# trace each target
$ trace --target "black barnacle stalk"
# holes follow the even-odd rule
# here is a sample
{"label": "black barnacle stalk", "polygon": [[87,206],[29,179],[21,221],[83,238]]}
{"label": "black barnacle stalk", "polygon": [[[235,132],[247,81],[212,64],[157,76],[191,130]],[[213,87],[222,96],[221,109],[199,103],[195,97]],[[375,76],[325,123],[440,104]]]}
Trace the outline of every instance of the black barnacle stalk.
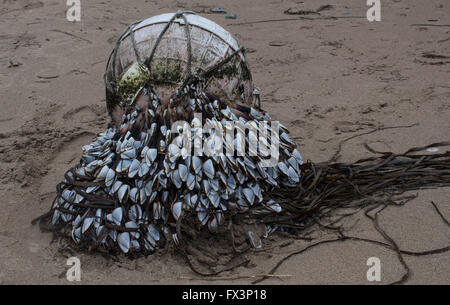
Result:
{"label": "black barnacle stalk", "polygon": [[[92,244],[121,249],[125,253],[132,251],[152,251],[160,246],[160,237],[167,234],[177,243],[179,235],[170,223],[175,226],[183,213],[195,218],[198,226],[207,226],[210,232],[216,233],[230,214],[245,213],[269,214],[281,212],[281,206],[270,198],[270,190],[280,187],[293,187],[299,182],[302,159],[283,127],[279,127],[281,134],[276,140],[280,142],[280,159],[270,168],[261,165],[264,160],[260,154],[251,154],[248,150],[242,155],[225,153],[228,148],[210,156],[197,156],[183,151],[183,141],[176,138],[171,127],[178,119],[177,115],[169,116],[166,109],[161,111],[157,97],[153,94],[153,99],[148,95],[148,107],[144,109],[135,109],[130,113],[126,112],[119,128],[110,128],[97,136],[93,142],[83,147],[83,154],[79,164],[68,172],[59,187],[59,193],[52,207],[51,225],[58,226],[62,224],[70,229],[73,240],[78,243]],[[237,129],[245,127],[248,122],[258,122],[257,118],[271,119],[268,114],[241,104],[239,109],[245,116],[237,117],[227,105],[209,97],[196,84],[190,86],[184,99],[178,103],[178,107],[189,108],[193,114],[205,114],[201,119],[194,117],[186,122],[185,130],[191,127],[190,134],[193,139],[195,122],[213,125],[218,130],[226,130],[232,121],[238,123]],[[251,135],[238,131],[244,145],[250,148]],[[238,147],[239,136],[229,141],[233,149]],[[213,137],[220,137],[210,132],[211,141],[222,140]]]}

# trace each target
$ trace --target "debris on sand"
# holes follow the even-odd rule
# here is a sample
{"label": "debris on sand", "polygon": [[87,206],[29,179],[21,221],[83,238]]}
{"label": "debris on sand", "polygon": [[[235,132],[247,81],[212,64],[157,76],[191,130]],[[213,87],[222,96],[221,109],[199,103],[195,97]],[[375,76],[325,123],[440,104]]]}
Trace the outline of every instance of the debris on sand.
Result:
{"label": "debris on sand", "polygon": [[298,9],[289,8],[283,12],[285,13],[283,14],[294,15],[306,15],[315,14],[320,15],[320,12],[323,11],[327,10],[331,10],[333,7],[332,5],[326,4],[328,5],[323,5],[318,8],[319,9],[314,10],[310,10]]}
{"label": "debris on sand", "polygon": [[23,64],[19,62],[13,58],[9,58],[8,62],[9,60],[8,68],[17,67],[21,66]]}
{"label": "debris on sand", "polygon": [[[216,240],[215,249],[228,246],[233,260],[249,249],[263,248],[263,239],[277,230],[295,236],[316,224],[339,233],[338,241],[347,239],[338,223],[324,223],[337,209],[372,210],[380,206],[401,205],[412,198],[402,195],[405,191],[450,186],[450,151],[437,149],[450,146],[450,142],[434,143],[428,146],[412,148],[403,153],[377,151],[366,145],[372,155],[352,163],[336,163],[343,142],[377,131],[382,128],[347,138],[339,143],[339,149],[330,161],[321,163],[304,162],[287,129],[261,108],[259,90],[254,86],[243,48],[226,30],[209,20],[189,12],[180,12],[173,14],[164,14],[130,24],[119,38],[109,59],[105,75],[107,108],[112,120],[106,130],[95,137],[91,144],[85,145],[79,163],[68,170],[56,188],[57,194],[48,212],[33,221],[39,221],[41,229],[53,232],[78,248],[118,254],[123,253],[131,257],[149,254],[169,245],[176,247],[193,270],[200,275],[216,275],[233,267],[207,273],[198,270],[191,260],[199,257],[204,240]],[[212,127],[199,136],[209,138],[206,147],[212,154],[195,155],[196,142],[188,151],[181,135],[196,137],[197,128],[208,124]],[[214,130],[228,130],[229,122],[237,125],[226,148],[232,148],[230,155],[213,149],[222,140]],[[267,148],[277,143],[276,162],[263,166],[266,155],[250,145],[258,133],[258,140]],[[371,218],[387,242],[381,244],[396,251],[407,272],[402,281],[406,279],[409,271],[398,246],[378,225],[376,214]],[[216,257],[200,258],[210,271]],[[247,132],[239,124],[254,127],[256,132]],[[211,54],[207,59],[192,54]],[[243,152],[235,149],[240,146],[248,147]],[[239,266],[249,261],[245,259],[233,266]],[[214,41],[214,45],[196,43]],[[436,251],[448,251],[448,247]]]}
{"label": "debris on sand", "polygon": [[[231,35],[211,21],[191,13],[161,14],[145,21],[133,23],[119,39],[108,63],[105,78],[108,110],[112,118],[110,127],[96,137],[92,143],[84,146],[82,156],[78,165],[66,172],[64,179],[57,187],[58,194],[52,206],[46,226],[66,232],[77,244],[126,253],[150,253],[170,242],[180,246],[185,244],[182,234],[186,227],[192,230],[204,227],[213,234],[226,230],[230,220],[237,215],[268,215],[282,212],[280,206],[271,198],[270,191],[276,188],[294,187],[298,184],[303,160],[282,124],[272,123],[269,114],[260,108],[259,90],[253,86],[243,49]],[[203,145],[205,152],[197,155],[185,146],[182,136],[195,137],[197,128],[209,128],[226,131],[223,150],[208,152],[209,146]],[[160,52],[158,42],[172,39],[168,27],[186,32],[185,41],[176,38],[179,44]],[[191,57],[191,52],[204,53],[214,47],[228,50],[225,54],[210,57],[207,68],[198,58]],[[251,143],[256,140],[271,148],[279,144],[274,163],[266,167],[261,143],[258,148]],[[217,45],[191,45],[191,40],[200,41],[195,35],[213,35]],[[266,233],[250,229],[245,232],[254,247],[261,247],[260,237]],[[213,147],[223,139],[210,131],[199,138],[206,142],[202,137],[212,137]],[[153,45],[153,51],[145,56],[146,44]],[[159,26],[162,21],[167,23],[162,33]],[[196,29],[190,34],[186,24]],[[254,132],[245,133],[249,127],[256,128]],[[171,52],[180,56],[175,59]]]}

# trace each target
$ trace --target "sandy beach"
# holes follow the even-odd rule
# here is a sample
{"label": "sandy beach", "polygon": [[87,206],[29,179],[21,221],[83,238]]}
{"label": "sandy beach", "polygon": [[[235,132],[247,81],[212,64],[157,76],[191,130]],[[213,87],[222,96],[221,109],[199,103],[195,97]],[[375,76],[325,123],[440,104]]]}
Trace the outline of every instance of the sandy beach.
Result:
{"label": "sandy beach", "polygon": [[[0,284],[72,284],[66,280],[67,256],[80,257],[83,284],[250,284],[258,275],[266,274],[281,258],[312,243],[304,240],[290,240],[276,233],[264,241],[265,251],[251,251],[245,254],[251,263],[222,274],[214,280],[202,278],[193,273],[180,255],[172,251],[162,251],[148,257],[132,260],[122,256],[115,261],[96,254],[58,252],[58,243],[50,243],[52,236],[31,225],[31,220],[47,211],[55,195],[55,185],[61,181],[66,170],[78,162],[82,147],[107,126],[109,119],[106,109],[103,76],[107,59],[118,36],[130,22],[155,15],[180,10],[191,10],[223,26],[245,46],[255,85],[261,90],[262,107],[288,128],[305,160],[321,162],[333,157],[341,140],[377,129],[381,130],[345,141],[338,161],[351,162],[371,155],[363,146],[364,142],[380,151],[404,152],[411,147],[450,140],[450,3],[443,0],[408,0],[381,1],[381,22],[368,22],[366,1],[261,0],[125,1],[81,0],[81,21],[72,23],[66,19],[67,1],[0,0],[0,208]],[[405,272],[395,252],[376,245],[354,241],[345,241],[340,243],[324,244],[287,260],[276,272],[287,277],[266,279],[265,284],[385,284],[398,280]],[[450,218],[450,187],[407,192],[419,196],[402,207],[389,207],[380,214],[380,224],[395,240],[402,250],[422,251],[449,246],[450,230],[429,202],[434,201],[446,219]],[[406,284],[450,284],[450,253],[446,252],[427,256],[404,256],[412,274]],[[362,212],[346,219],[346,234],[384,241]],[[381,282],[369,282],[366,277],[368,257],[378,257],[381,262]],[[285,10],[315,10],[328,3],[333,7],[318,14],[286,15]],[[211,14],[210,8],[222,8],[237,15],[237,19],[226,19],[224,14]],[[329,230],[317,228],[313,234],[318,241],[334,236]]]}

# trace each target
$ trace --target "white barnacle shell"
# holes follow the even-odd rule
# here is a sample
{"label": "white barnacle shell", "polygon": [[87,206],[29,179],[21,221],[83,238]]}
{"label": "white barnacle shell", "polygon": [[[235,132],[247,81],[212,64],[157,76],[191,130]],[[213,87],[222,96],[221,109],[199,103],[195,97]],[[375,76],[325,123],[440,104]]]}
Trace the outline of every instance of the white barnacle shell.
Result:
{"label": "white barnacle shell", "polygon": [[183,164],[180,164],[178,168],[179,174],[182,181],[185,182],[187,181],[189,171],[188,170],[187,166]]}
{"label": "white barnacle shell", "polygon": [[238,208],[244,211],[248,210],[248,204],[244,199],[240,198],[237,201]]}
{"label": "white barnacle shell", "polygon": [[[131,160],[125,159],[119,162],[120,165],[121,163],[120,173],[122,173],[126,172],[129,168],[132,162]],[[117,169],[115,170],[119,172]]]}
{"label": "white barnacle shell", "polygon": [[211,159],[209,159],[203,163],[203,170],[206,176],[211,179],[214,179],[215,175],[215,171],[213,163],[212,163]]}
{"label": "white barnacle shell", "polygon": [[116,181],[112,186],[111,190],[113,194],[118,191],[121,186],[123,183],[122,181],[118,180],[116,180]]}
{"label": "white barnacle shell", "polygon": [[117,192],[120,203],[123,203],[128,198],[128,194],[131,186],[124,184],[119,188],[118,192]]}
{"label": "white barnacle shell", "polygon": [[286,164],[282,162],[279,162],[277,166],[278,166],[278,168],[284,175],[289,176],[289,170]]}
{"label": "white barnacle shell", "polygon": [[[131,229],[136,229],[138,228],[137,224],[133,221],[129,221],[125,223],[125,227]],[[131,236],[136,239],[138,239],[140,236],[139,232],[130,232]]]}
{"label": "white barnacle shell", "polygon": [[259,236],[252,231],[250,229],[247,233],[251,244],[253,247],[257,249],[262,248],[262,242]]}
{"label": "white barnacle shell", "polygon": [[77,243],[79,243],[81,240],[81,227],[75,228],[75,226],[72,230],[72,239]]}
{"label": "white barnacle shell", "polygon": [[[223,212],[218,212],[215,215],[215,216],[220,226],[221,225],[224,223],[224,219]],[[228,209],[222,204],[221,203],[222,209],[224,211],[225,211]]]}
{"label": "white barnacle shell", "polygon": [[55,225],[57,224],[61,215],[60,211],[56,209],[56,211],[55,209],[52,217],[52,224]]}
{"label": "white barnacle shell", "polygon": [[107,173],[109,172],[109,168],[106,164],[105,167],[104,165],[98,174],[96,178],[96,181],[101,181],[105,179],[106,179]]}
{"label": "white barnacle shell", "polygon": [[90,228],[94,220],[94,218],[92,217],[89,217],[85,218],[85,219],[83,223],[82,230],[83,235],[89,228]]}
{"label": "white barnacle shell", "polygon": [[108,170],[105,180],[105,185],[109,187],[113,184],[115,177],[115,171],[111,169],[108,169]]}
{"label": "white barnacle shell", "polygon": [[168,130],[166,125],[162,125],[160,128],[161,133],[165,136],[167,131]]}
{"label": "white barnacle shell", "polygon": [[287,133],[282,132],[280,136],[280,140],[281,140],[286,143],[290,145],[295,146],[295,143],[291,140],[287,134]]}
{"label": "white barnacle shell", "polygon": [[153,216],[155,220],[157,220],[161,218],[162,210],[160,202],[154,202],[153,205]]}
{"label": "white barnacle shell", "polygon": [[155,241],[161,240],[160,239],[160,234],[159,232],[153,224],[150,224],[148,227],[148,231],[149,233]]}
{"label": "white barnacle shell", "polygon": [[99,227],[101,223],[100,220],[101,222],[102,213],[102,209],[100,208],[96,210],[96,212],[94,222],[94,227],[97,228]]}
{"label": "white barnacle shell", "polygon": [[162,202],[164,203],[168,203],[169,192],[168,191],[164,191],[162,194],[161,199]]}
{"label": "white barnacle shell", "polygon": [[200,173],[202,165],[201,159],[199,157],[195,156],[193,156],[191,164],[193,170],[196,175],[198,175]]}
{"label": "white barnacle shell", "polygon": [[131,160],[135,158],[136,156],[136,149],[134,148],[130,148],[132,149],[129,149],[121,153],[121,155],[122,159],[126,159]]}
{"label": "white barnacle shell", "polygon": [[115,242],[117,239],[117,231],[115,230],[111,230],[110,232],[109,230],[108,236]]}
{"label": "white barnacle shell", "polygon": [[258,183],[255,183],[255,184],[251,186],[251,188],[253,191],[256,197],[258,197],[260,203],[262,201],[263,197],[261,188]]}
{"label": "white barnacle shell", "polygon": [[[96,229],[96,233],[95,231],[97,237],[100,237],[103,232],[105,228],[105,226],[101,225],[102,226],[98,226]],[[104,236],[101,242],[104,243],[106,240],[106,236]]]}
{"label": "white barnacle shell", "polygon": [[137,159],[133,159],[130,165],[128,173],[128,177],[130,178],[134,178],[138,173],[140,169],[140,163]]}
{"label": "white barnacle shell", "polygon": [[183,207],[183,203],[180,201],[176,202],[174,202],[171,207],[172,215],[174,216],[175,220],[178,220],[182,212]]}
{"label": "white barnacle shell", "polygon": [[301,156],[297,149],[294,149],[292,154],[297,160],[299,165],[302,165],[303,163],[302,157]]}
{"label": "white barnacle shell", "polygon": [[150,168],[146,162],[142,162],[140,165],[139,171],[138,173],[139,177],[143,177],[144,176],[149,172]]}
{"label": "white barnacle shell", "polygon": [[246,157],[244,157],[244,164],[248,167],[252,169],[256,169],[256,166],[250,158]]}
{"label": "white barnacle shell", "polygon": [[205,225],[207,222],[209,218],[209,216],[207,212],[203,211],[199,211],[197,215],[198,219],[202,225]]}
{"label": "white barnacle shell", "polygon": [[298,183],[299,181],[299,177],[296,171],[291,167],[289,167],[288,173],[288,177],[290,181],[294,183]]}
{"label": "white barnacle shell", "polygon": [[178,236],[175,232],[173,235],[172,233],[172,238],[173,240],[176,245],[179,245],[179,241]]}
{"label": "white barnacle shell", "polygon": [[233,190],[237,187],[236,182],[236,181],[233,175],[229,175],[227,178],[227,180],[226,185]]}
{"label": "white barnacle shell", "polygon": [[73,202],[75,198],[76,194],[76,192],[71,190],[65,189],[62,193],[61,197],[66,201],[69,202]]}
{"label": "white barnacle shell", "polygon": [[166,143],[165,141],[161,139],[159,143],[159,144],[158,148],[160,152],[164,152],[166,149]]}
{"label": "white barnacle shell", "polygon": [[190,205],[191,207],[195,207],[196,204],[198,199],[198,195],[197,194],[193,194],[195,195],[192,195],[190,199],[191,203]]}
{"label": "white barnacle shell", "polygon": [[86,188],[86,193],[88,193],[88,194],[96,191],[101,187],[99,186],[88,186],[90,187]]}
{"label": "white barnacle shell", "polygon": [[158,193],[156,191],[152,193],[149,197],[148,203],[152,203],[155,199]]}
{"label": "white barnacle shell", "polygon": [[189,190],[193,190],[195,186],[195,176],[193,174],[189,173],[186,180],[186,185]]}
{"label": "white barnacle shell", "polygon": [[142,150],[141,151],[141,158],[144,159],[149,148],[148,146],[144,146]]}
{"label": "white barnacle shell", "polygon": [[181,176],[180,178],[179,172],[178,170],[174,170],[172,173],[172,180],[173,184],[177,187],[176,188],[180,189],[182,185]]}
{"label": "white barnacle shell", "polygon": [[160,239],[160,234],[153,224],[151,224],[147,227],[148,231],[146,235],[146,240],[150,243],[153,248],[157,247],[157,241],[161,240]]}
{"label": "white barnacle shell", "polygon": [[78,194],[77,193],[73,201],[75,203],[81,203],[84,199],[84,197],[82,195]]}
{"label": "white barnacle shell", "polygon": [[119,226],[121,223],[123,216],[123,211],[122,207],[117,207],[119,208],[114,209],[111,215],[111,220],[115,225]]}
{"label": "white barnacle shell", "polygon": [[147,196],[145,192],[145,189],[144,188],[140,188],[139,191],[139,201],[142,206],[145,202],[147,198]]}
{"label": "white barnacle shell", "polygon": [[217,233],[218,232],[219,224],[217,219],[214,215],[209,221],[208,223],[208,227],[209,231],[213,233]]}
{"label": "white barnacle shell", "polygon": [[132,239],[131,242],[131,248],[136,251],[138,251],[140,248],[140,244],[136,239]]}
{"label": "white barnacle shell", "polygon": [[266,203],[264,203],[264,206],[269,210],[276,213],[280,213],[282,210],[281,206],[273,200],[270,200]]}
{"label": "white barnacle shell", "polygon": [[292,157],[289,157],[287,161],[291,167],[293,167],[298,173],[299,169],[299,165],[296,158]]}
{"label": "white barnacle shell", "polygon": [[236,179],[238,180],[239,184],[243,185],[247,178],[246,177],[239,169],[236,173]]}
{"label": "white barnacle shell", "polygon": [[130,198],[132,202],[136,203],[138,200],[138,192],[139,192],[138,188],[135,187],[131,189],[129,193],[129,198]]}
{"label": "white barnacle shell", "polygon": [[137,222],[142,216],[142,211],[141,207],[137,204],[135,205],[134,205],[130,208],[128,213],[129,215],[129,219],[134,221]]}
{"label": "white barnacle shell", "polygon": [[255,197],[255,195],[252,189],[248,188],[244,188],[242,191],[242,194],[243,192],[245,198],[250,205],[253,205]]}
{"label": "white barnacle shell", "polygon": [[219,180],[217,179],[213,179],[208,182],[210,182],[210,186],[214,191],[218,192],[219,190]]}
{"label": "white barnacle shell", "polygon": [[151,166],[152,164],[155,160],[157,156],[158,152],[156,148],[151,148],[146,151],[145,160],[148,166]]}
{"label": "white barnacle shell", "polygon": [[82,218],[80,215],[77,215],[77,216],[72,223],[72,227],[76,228],[77,227],[78,227],[83,219]]}

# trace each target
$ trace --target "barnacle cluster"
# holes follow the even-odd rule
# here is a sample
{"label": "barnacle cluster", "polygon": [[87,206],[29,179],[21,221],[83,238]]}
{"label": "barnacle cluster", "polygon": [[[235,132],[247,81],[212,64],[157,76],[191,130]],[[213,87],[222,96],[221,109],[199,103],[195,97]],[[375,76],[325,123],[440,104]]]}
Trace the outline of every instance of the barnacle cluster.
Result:
{"label": "barnacle cluster", "polygon": [[[295,186],[299,179],[302,159],[294,143],[290,140],[286,129],[280,123],[276,138],[269,138],[269,141],[279,141],[280,152],[279,159],[273,166],[266,167],[260,166],[264,158],[260,153],[252,154],[247,149],[244,155],[219,153],[208,156],[197,156],[183,151],[183,137],[172,131],[171,126],[177,118],[169,118],[155,94],[149,93],[148,109],[137,108],[124,116],[120,129],[110,128],[96,137],[93,142],[83,147],[83,153],[79,165],[67,172],[64,181],[59,185],[60,193],[53,206],[52,226],[68,227],[75,242],[119,249],[126,253],[130,251],[153,251],[162,245],[168,238],[178,242],[177,232],[169,223],[176,224],[182,214],[194,217],[198,226],[206,226],[210,232],[216,233],[229,215],[240,213],[268,214],[281,212],[281,206],[270,198],[270,191],[275,188]],[[226,130],[231,122],[239,122],[243,125],[270,119],[267,113],[245,105],[239,105],[239,112],[243,116],[237,117],[229,106],[217,100],[212,100],[196,86],[190,86],[183,103],[176,106],[204,114],[203,123],[209,122],[219,129]],[[193,117],[188,127],[193,138],[198,118]],[[251,133],[236,133],[244,136],[243,141],[250,149]],[[236,151],[240,138],[236,137],[228,141]],[[217,141],[217,134],[210,131],[202,135]],[[271,125],[265,125],[271,134]]]}

